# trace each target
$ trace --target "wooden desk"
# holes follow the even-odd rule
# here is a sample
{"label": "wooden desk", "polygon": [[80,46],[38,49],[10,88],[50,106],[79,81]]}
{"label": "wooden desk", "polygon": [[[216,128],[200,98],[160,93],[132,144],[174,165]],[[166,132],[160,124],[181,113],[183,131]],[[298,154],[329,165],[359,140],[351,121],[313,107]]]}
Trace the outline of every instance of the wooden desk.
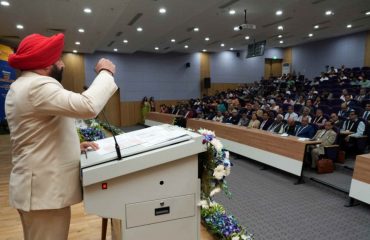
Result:
{"label": "wooden desk", "polygon": [[307,145],[318,144],[322,142],[318,141],[299,141],[297,137],[291,136],[285,137],[265,131],[257,129],[253,129],[210,121],[197,119],[187,119],[187,127],[196,130],[203,128],[214,131],[216,135],[222,142],[227,150],[252,159],[293,174],[300,177],[302,176],[302,169]]}
{"label": "wooden desk", "polygon": [[355,164],[354,171],[351,184],[349,196],[352,198],[359,200],[368,204],[370,204],[370,154],[365,154],[363,155],[357,155]]}
{"label": "wooden desk", "polygon": [[164,113],[154,112],[149,112],[145,120],[145,125],[148,126],[154,126],[164,124],[171,124],[174,122],[175,118],[182,117],[181,115],[168,114]]}

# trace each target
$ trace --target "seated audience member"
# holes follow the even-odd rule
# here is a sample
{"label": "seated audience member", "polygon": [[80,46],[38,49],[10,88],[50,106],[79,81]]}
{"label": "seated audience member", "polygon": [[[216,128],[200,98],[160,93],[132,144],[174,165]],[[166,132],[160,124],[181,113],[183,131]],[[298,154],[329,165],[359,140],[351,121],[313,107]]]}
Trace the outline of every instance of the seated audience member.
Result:
{"label": "seated audience member", "polygon": [[260,125],[259,129],[265,130],[266,131],[273,122],[273,121],[269,116],[268,112],[264,112],[262,117],[263,119],[262,123]]}
{"label": "seated audience member", "polygon": [[304,97],[304,96],[300,95],[302,96],[299,96],[298,100],[294,103],[297,105],[301,105],[304,106],[306,101]]}
{"label": "seated audience member", "polygon": [[249,122],[248,115],[247,117],[247,112],[242,112],[241,116],[242,116],[239,121],[237,125],[242,126],[243,126],[247,127]]}
{"label": "seated audience member", "polygon": [[196,110],[196,115],[197,113],[196,117],[200,119],[204,119],[205,117],[203,109],[200,107],[199,106]]}
{"label": "seated audience member", "polygon": [[217,111],[220,111],[222,113],[226,112],[227,108],[225,104],[225,102],[224,102],[220,99],[219,101],[218,99]]}
{"label": "seated audience member", "polygon": [[327,120],[323,115],[323,111],[321,109],[317,109],[316,112],[316,114],[312,121],[312,123],[316,125],[317,127],[317,129],[319,129],[323,127],[324,127],[325,123]]}
{"label": "seated audience member", "polygon": [[352,109],[349,108],[345,102],[341,104],[341,110],[338,111],[338,117],[345,119],[348,118],[349,114]]}
{"label": "seated audience member", "polygon": [[271,106],[270,104],[270,109],[276,112],[278,112],[279,108],[279,107],[274,100],[271,100],[270,102]]}
{"label": "seated audience member", "polygon": [[344,139],[340,137],[340,142],[341,148],[342,148],[346,151],[350,149],[354,146],[354,138],[363,136],[365,131],[365,124],[362,120],[358,119],[357,111],[353,110],[352,110],[349,115],[349,119],[345,120],[341,129],[341,132],[349,132],[352,134],[348,134]]}
{"label": "seated audience member", "polygon": [[367,103],[365,109],[364,114],[363,112],[362,119],[365,120],[369,125],[370,123],[370,103]]}
{"label": "seated audience member", "polygon": [[314,136],[315,132],[314,128],[310,125],[309,124],[309,120],[307,116],[303,117],[302,116],[301,124],[297,129],[295,136],[303,138],[307,138],[310,139]]}
{"label": "seated audience member", "polygon": [[312,99],[307,99],[306,102],[305,107],[309,109],[309,114],[314,114],[315,112],[314,107],[312,101]]}
{"label": "seated audience member", "polygon": [[325,128],[321,130],[318,131],[313,138],[313,140],[321,141],[321,144],[314,146],[311,145],[311,157],[312,161],[311,166],[312,168],[316,168],[316,164],[320,156],[321,155],[325,154],[325,150],[324,147],[332,145],[335,142],[337,134],[333,129],[333,124],[330,120],[325,123]]}
{"label": "seated audience member", "polygon": [[228,112],[230,111],[226,111],[224,114],[224,117],[222,122],[225,123],[227,123],[231,124],[231,121],[232,117],[230,113]]}
{"label": "seated audience member", "polygon": [[338,78],[338,80],[345,80],[348,78],[343,74],[345,73],[341,72]]}
{"label": "seated audience member", "polygon": [[359,93],[360,94],[356,96],[355,99],[358,103],[360,103],[366,99],[367,99],[366,89],[365,88],[361,88]]}
{"label": "seated audience member", "polygon": [[330,80],[329,79],[327,75],[327,73],[326,75],[323,71],[321,74],[321,77],[319,81],[321,82],[326,81]]}
{"label": "seated audience member", "polygon": [[287,123],[284,129],[284,133],[288,134],[289,135],[295,136],[296,131],[298,127],[296,124],[296,120],[295,122],[294,119],[290,118],[287,121]]}
{"label": "seated audience member", "polygon": [[188,119],[193,117],[194,115],[192,108],[189,106],[187,109],[186,114],[185,112],[184,118]]}
{"label": "seated audience member", "polygon": [[232,124],[237,125],[239,123],[240,117],[237,109],[233,109],[231,115],[231,119],[230,119]]}
{"label": "seated audience member", "polygon": [[211,108],[210,107],[209,112],[206,118],[208,120],[213,120],[214,116],[216,115],[213,108]]}
{"label": "seated audience member", "polygon": [[260,121],[258,120],[257,115],[256,113],[252,113],[251,119],[248,124],[248,128],[254,128],[258,129],[260,125]]}
{"label": "seated audience member", "polygon": [[289,106],[287,112],[284,117],[284,120],[287,120],[291,118],[295,121],[299,120],[298,119],[298,114],[294,112],[294,108],[293,106]]}
{"label": "seated audience member", "polygon": [[224,116],[223,116],[221,111],[217,111],[217,112],[216,116],[211,120],[218,122],[223,122],[223,120]]}
{"label": "seated audience member", "polygon": [[253,112],[253,105],[250,103],[246,103],[245,106],[245,111],[247,115],[248,118],[250,118]]}
{"label": "seated audience member", "polygon": [[282,103],[284,104],[288,104],[293,106],[294,104],[294,100],[293,102],[292,98],[290,94],[288,94],[286,100]]}
{"label": "seated audience member", "polygon": [[270,126],[267,131],[281,134],[282,133],[284,132],[284,127],[283,116],[280,114],[278,114],[275,119],[275,120]]}
{"label": "seated audience member", "polygon": [[361,88],[370,88],[370,81],[364,76],[362,75],[358,77],[359,82],[357,83],[359,84]]}
{"label": "seated audience member", "polygon": [[340,120],[339,119],[337,114],[336,113],[332,113],[330,116],[330,121],[334,124],[332,125],[338,129],[338,130],[341,129],[343,122]]}
{"label": "seated audience member", "polygon": [[299,116],[297,120],[298,122],[302,122],[302,118],[305,117],[307,117],[310,123],[312,119],[310,115],[309,116],[310,112],[310,109],[306,107],[304,107],[303,110],[302,115]]}
{"label": "seated audience member", "polygon": [[313,105],[315,109],[319,108],[321,103],[321,97],[316,97],[315,101],[314,101]]}
{"label": "seated audience member", "polygon": [[341,94],[340,98],[344,103],[346,101],[345,96],[348,95],[350,96],[350,99],[353,99],[353,96],[349,94],[347,89],[343,89],[342,92],[342,96]]}
{"label": "seated audience member", "polygon": [[351,108],[352,106],[356,105],[355,101],[352,101],[354,100],[350,98],[350,95],[346,95],[344,96],[345,100],[344,102],[348,105],[347,106]]}

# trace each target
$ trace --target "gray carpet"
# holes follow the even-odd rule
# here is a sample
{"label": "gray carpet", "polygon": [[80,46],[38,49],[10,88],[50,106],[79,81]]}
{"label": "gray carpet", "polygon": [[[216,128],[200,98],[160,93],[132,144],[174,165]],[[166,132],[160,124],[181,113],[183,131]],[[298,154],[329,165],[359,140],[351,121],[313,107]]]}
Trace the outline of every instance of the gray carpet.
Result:
{"label": "gray carpet", "polygon": [[347,208],[343,205],[347,203],[347,195],[308,180],[303,185],[294,185],[296,178],[288,174],[272,169],[265,171],[260,171],[260,165],[250,160],[242,159],[235,159],[231,174],[228,178],[229,186],[232,193],[232,199],[227,198],[221,194],[217,195],[216,200],[224,205],[227,210],[239,219],[240,223],[255,234],[255,239],[278,240],[339,240],[343,239],[370,240],[370,207],[364,203],[357,207]]}

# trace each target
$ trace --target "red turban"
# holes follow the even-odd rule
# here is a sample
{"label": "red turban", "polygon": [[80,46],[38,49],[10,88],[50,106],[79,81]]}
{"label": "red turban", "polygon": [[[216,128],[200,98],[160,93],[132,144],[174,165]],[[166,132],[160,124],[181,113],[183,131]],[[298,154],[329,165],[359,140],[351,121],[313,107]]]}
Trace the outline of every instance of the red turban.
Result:
{"label": "red turban", "polygon": [[23,39],[20,44],[16,52],[16,53],[10,55],[8,61],[9,65],[16,69],[25,70],[30,70],[41,69],[52,65],[57,62],[60,58],[64,47],[64,34],[60,33],[49,37],[43,36],[39,34],[32,34]]}

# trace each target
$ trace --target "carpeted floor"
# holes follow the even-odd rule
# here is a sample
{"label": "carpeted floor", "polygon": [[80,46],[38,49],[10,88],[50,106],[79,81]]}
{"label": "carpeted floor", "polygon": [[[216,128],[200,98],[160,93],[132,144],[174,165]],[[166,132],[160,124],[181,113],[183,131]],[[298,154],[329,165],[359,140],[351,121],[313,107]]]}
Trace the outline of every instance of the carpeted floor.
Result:
{"label": "carpeted floor", "polygon": [[346,240],[344,239],[366,240],[370,240],[370,207],[365,204],[355,207],[349,208],[343,207],[347,202],[347,195],[318,184],[307,179],[305,184],[298,185],[294,185],[296,178],[288,174],[272,169],[265,171],[260,170],[260,165],[248,159],[234,159],[233,162],[232,174],[228,177],[229,186],[232,193],[232,199],[228,199],[221,194],[217,195],[216,200],[224,205],[226,209],[239,219],[240,223],[249,229],[254,233],[256,239],[277,240],[277,239],[288,240]]}

